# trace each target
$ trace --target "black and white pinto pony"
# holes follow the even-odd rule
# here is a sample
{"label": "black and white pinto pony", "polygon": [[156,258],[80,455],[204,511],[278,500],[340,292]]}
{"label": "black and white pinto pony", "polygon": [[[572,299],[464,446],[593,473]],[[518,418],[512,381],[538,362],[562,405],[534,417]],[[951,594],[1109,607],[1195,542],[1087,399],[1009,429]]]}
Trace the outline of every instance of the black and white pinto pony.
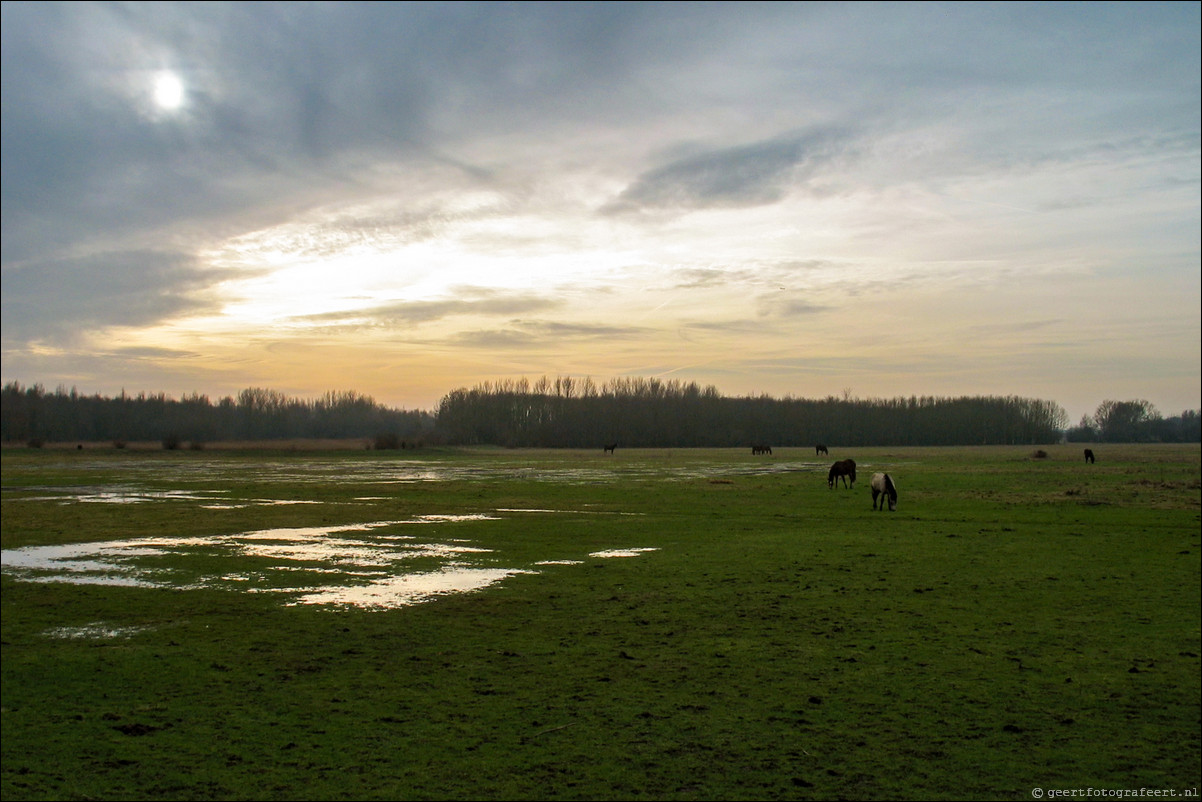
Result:
{"label": "black and white pinto pony", "polygon": [[830,469],[828,476],[828,487],[833,489],[841,477],[845,488],[853,487],[856,479],[856,464],[854,460],[850,459],[845,459],[834,463]]}
{"label": "black and white pinto pony", "polygon": [[752,445],[752,454],[757,455],[766,454],[771,455],[772,451],[771,447],[765,444],[766,445]]}
{"label": "black and white pinto pony", "polygon": [[[895,511],[896,509],[898,495],[896,486],[889,474],[879,472],[874,474],[871,480],[871,490],[874,510],[884,510],[887,499],[889,511]],[[878,509],[878,498],[881,504]]]}

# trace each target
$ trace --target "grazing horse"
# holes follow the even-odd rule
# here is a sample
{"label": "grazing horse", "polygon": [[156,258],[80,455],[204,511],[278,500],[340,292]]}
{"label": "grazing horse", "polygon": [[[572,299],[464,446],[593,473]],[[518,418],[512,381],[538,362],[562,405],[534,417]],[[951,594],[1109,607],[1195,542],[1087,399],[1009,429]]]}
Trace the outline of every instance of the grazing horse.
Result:
{"label": "grazing horse", "polygon": [[771,447],[767,445],[752,445],[752,454],[755,455],[766,454],[771,455],[772,451]]}
{"label": "grazing horse", "polygon": [[885,502],[887,497],[889,511],[895,511],[898,495],[896,487],[890,475],[886,473],[875,473],[871,480],[871,488],[874,510],[878,509],[877,502],[880,497],[880,510],[885,510]]}
{"label": "grazing horse", "polygon": [[816,456],[821,455],[829,455],[829,452],[827,446],[823,444],[819,444],[815,446]]}
{"label": "grazing horse", "polygon": [[[841,477],[845,488],[853,487],[856,477],[856,465],[854,460],[850,459],[834,462],[828,474],[828,487],[833,489],[836,485]],[[847,482],[850,476],[850,484]]]}
{"label": "grazing horse", "polygon": [[1084,449],[1084,457],[1086,462],[1092,464],[1095,462],[1095,458],[1094,454],[1092,450],[1087,448],[1088,449]]}
{"label": "grazing horse", "polygon": [[616,448],[617,444],[616,442],[609,445],[604,445],[604,453],[614,453]]}

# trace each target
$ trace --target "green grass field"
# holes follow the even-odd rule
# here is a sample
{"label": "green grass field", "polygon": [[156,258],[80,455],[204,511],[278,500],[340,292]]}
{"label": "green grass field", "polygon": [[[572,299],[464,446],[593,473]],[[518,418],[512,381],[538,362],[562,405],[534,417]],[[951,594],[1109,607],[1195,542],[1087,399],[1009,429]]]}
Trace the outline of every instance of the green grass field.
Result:
{"label": "green grass field", "polygon": [[[1089,466],[1077,446],[960,448],[832,449],[829,459],[798,448],[755,457],[748,450],[524,451],[485,449],[405,451],[3,451],[3,648],[3,799],[279,799],[486,800],[1033,799],[1035,791],[1142,789],[1198,793],[1200,768],[1200,581],[1202,474],[1199,446],[1102,446]],[[867,482],[874,469],[891,472],[901,491],[897,512],[873,511]],[[828,489],[825,468],[844,456],[860,463],[855,489]],[[474,591],[412,596],[418,579],[453,582],[464,575],[479,581]]]}

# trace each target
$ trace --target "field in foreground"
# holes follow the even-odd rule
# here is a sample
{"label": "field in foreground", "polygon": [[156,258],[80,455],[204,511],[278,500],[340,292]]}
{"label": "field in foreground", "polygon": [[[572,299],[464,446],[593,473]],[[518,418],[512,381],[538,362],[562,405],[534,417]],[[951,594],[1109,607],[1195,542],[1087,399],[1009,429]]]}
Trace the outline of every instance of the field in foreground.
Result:
{"label": "field in foreground", "polygon": [[[1199,446],[1097,446],[1098,463],[1086,466],[1077,447],[1026,448],[852,449],[819,459],[801,448],[758,457],[742,450],[316,452],[5,451],[2,459],[3,799],[1032,799],[1034,789],[1148,789],[1198,792],[1200,767],[1200,581],[1202,469]],[[873,511],[867,483],[873,470],[889,470],[900,486],[897,512]],[[825,469],[844,456],[859,462],[855,489],[828,489]]]}

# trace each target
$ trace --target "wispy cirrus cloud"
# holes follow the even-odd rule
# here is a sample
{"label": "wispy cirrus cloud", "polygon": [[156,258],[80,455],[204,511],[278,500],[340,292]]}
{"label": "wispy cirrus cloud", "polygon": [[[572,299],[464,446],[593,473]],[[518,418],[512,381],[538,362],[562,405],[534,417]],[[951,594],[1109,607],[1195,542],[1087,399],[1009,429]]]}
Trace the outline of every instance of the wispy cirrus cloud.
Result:
{"label": "wispy cirrus cloud", "polygon": [[655,330],[642,326],[581,323],[570,323],[541,320],[513,320],[503,328],[464,331],[449,338],[447,342],[465,347],[493,349],[549,347],[561,346],[566,343],[611,342],[635,339],[646,336]]}
{"label": "wispy cirrus cloud", "polygon": [[292,321],[321,327],[352,328],[393,328],[410,326],[463,316],[511,316],[517,314],[527,314],[554,309],[564,305],[561,300],[530,293],[508,293],[478,288],[468,289],[461,288],[462,297],[449,298],[442,300],[401,301],[387,304],[365,306],[353,309],[294,317]]}

